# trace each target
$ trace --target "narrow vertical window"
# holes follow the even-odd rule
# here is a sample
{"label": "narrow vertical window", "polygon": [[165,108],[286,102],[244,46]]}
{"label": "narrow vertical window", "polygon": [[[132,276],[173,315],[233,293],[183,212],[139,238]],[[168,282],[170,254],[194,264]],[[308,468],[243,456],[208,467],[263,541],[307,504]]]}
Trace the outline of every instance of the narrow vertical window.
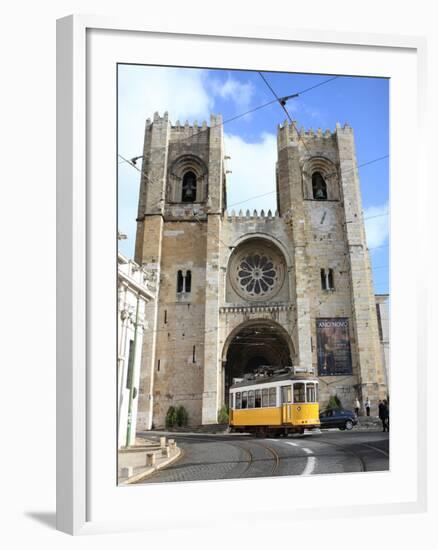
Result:
{"label": "narrow vertical window", "polygon": [[269,406],[271,407],[275,407],[276,405],[276,389],[275,387],[271,387],[270,389],[269,387]]}
{"label": "narrow vertical window", "polygon": [[186,272],[185,281],[185,291],[187,292],[191,292],[191,272],[190,270]]}
{"label": "narrow vertical window", "polygon": [[261,390],[259,389],[257,390],[255,390],[255,408],[260,408],[261,406]]}
{"label": "narrow vertical window", "polygon": [[248,408],[254,408],[255,404],[255,394],[254,390],[249,390],[248,393]]}
{"label": "narrow vertical window", "polygon": [[241,407],[241,392],[236,392],[235,404],[235,408],[238,409],[242,408]]}
{"label": "narrow vertical window", "polygon": [[262,391],[262,407],[268,407],[269,405],[269,401],[268,388],[263,388]]}
{"label": "narrow vertical window", "polygon": [[160,359],[158,359],[157,364],[157,371],[160,371]]}
{"label": "narrow vertical window", "polygon": [[334,280],[333,269],[329,269],[328,272],[328,289],[333,290],[334,290]]}
{"label": "narrow vertical window", "polygon": [[241,406],[242,409],[246,409],[247,408],[248,398],[248,393],[247,391],[243,391],[242,393]]}
{"label": "narrow vertical window", "polygon": [[164,324],[167,324],[167,310],[165,310],[164,313]]}
{"label": "narrow vertical window", "polygon": [[321,286],[322,290],[326,290],[326,278],[325,269],[322,268],[320,271],[321,282]]}
{"label": "narrow vertical window", "polygon": [[179,293],[183,292],[184,282],[183,275],[181,270],[179,270],[177,274],[177,293]]}
{"label": "narrow vertical window", "polygon": [[192,352],[192,362],[195,363],[196,363],[196,347],[194,344]]}

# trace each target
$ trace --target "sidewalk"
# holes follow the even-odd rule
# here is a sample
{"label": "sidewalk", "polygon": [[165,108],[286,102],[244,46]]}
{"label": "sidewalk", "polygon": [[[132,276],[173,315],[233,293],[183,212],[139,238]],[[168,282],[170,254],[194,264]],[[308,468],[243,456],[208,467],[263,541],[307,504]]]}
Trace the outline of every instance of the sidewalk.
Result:
{"label": "sidewalk", "polygon": [[163,437],[153,437],[147,438],[141,437],[137,437],[133,447],[119,449],[118,454],[118,485],[126,485],[137,482],[148,476],[154,472],[172,463],[180,457],[181,451],[174,440]]}
{"label": "sidewalk", "polygon": [[358,424],[354,428],[355,430],[368,431],[382,431],[382,424],[381,420],[377,417],[373,416],[358,416]]}

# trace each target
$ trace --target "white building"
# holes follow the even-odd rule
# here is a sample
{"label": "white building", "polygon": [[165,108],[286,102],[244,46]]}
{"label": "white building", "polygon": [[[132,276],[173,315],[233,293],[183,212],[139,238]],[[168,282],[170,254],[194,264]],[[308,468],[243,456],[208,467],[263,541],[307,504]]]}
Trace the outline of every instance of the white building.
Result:
{"label": "white building", "polygon": [[387,387],[390,388],[390,341],[389,318],[389,294],[378,294],[375,296],[376,300],[376,306],[378,322],[379,333],[381,344],[381,348],[384,367],[385,365],[386,381]]}
{"label": "white building", "polygon": [[118,444],[119,448],[131,445],[135,442],[139,387],[144,332],[150,323],[149,316],[154,317],[155,291],[155,284],[154,275],[133,261],[129,260],[119,253],[118,258]]}

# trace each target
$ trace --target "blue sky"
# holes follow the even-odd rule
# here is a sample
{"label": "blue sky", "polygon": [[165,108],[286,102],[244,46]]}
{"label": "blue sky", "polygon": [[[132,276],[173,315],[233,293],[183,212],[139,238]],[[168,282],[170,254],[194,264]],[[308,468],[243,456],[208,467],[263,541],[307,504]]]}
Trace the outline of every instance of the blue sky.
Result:
{"label": "blue sky", "polygon": [[[209,120],[210,112],[223,115],[226,154],[232,156],[227,167],[232,171],[227,180],[229,209],[275,210],[276,127],[287,117],[277,102],[231,122],[227,120],[273,100],[273,95],[257,72],[119,65],[118,84],[119,134],[118,139],[119,153],[128,159],[141,154],[145,120],[158,111],[161,115],[168,110],[172,123]],[[304,92],[298,97],[288,101],[287,107],[298,128],[329,129],[333,131],[337,122],[350,124],[354,130],[358,165],[364,164],[389,154],[389,83],[388,79],[341,76],[311,90],[305,90],[329,79],[332,75],[263,72],[266,78],[279,97]],[[388,278],[389,250],[388,244],[389,162],[386,158],[359,168],[364,213],[366,220],[367,239],[372,259],[375,293],[389,293]],[[129,257],[133,256],[135,233],[135,223],[140,175],[133,167],[119,160],[119,230],[129,238],[119,242],[120,250]]]}

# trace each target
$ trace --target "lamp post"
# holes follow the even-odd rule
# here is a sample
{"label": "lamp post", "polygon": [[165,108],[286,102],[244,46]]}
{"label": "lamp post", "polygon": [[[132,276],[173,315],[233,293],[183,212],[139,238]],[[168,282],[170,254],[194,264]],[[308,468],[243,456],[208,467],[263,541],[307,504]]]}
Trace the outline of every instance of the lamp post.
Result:
{"label": "lamp post", "polygon": [[127,421],[126,444],[128,448],[131,435],[132,427],[132,407],[134,387],[133,381],[134,379],[134,375],[135,361],[137,350],[137,341],[139,318],[140,295],[137,296],[136,313],[134,327],[134,333],[133,350],[128,367],[128,377],[130,373],[129,383],[129,387],[128,416]]}

